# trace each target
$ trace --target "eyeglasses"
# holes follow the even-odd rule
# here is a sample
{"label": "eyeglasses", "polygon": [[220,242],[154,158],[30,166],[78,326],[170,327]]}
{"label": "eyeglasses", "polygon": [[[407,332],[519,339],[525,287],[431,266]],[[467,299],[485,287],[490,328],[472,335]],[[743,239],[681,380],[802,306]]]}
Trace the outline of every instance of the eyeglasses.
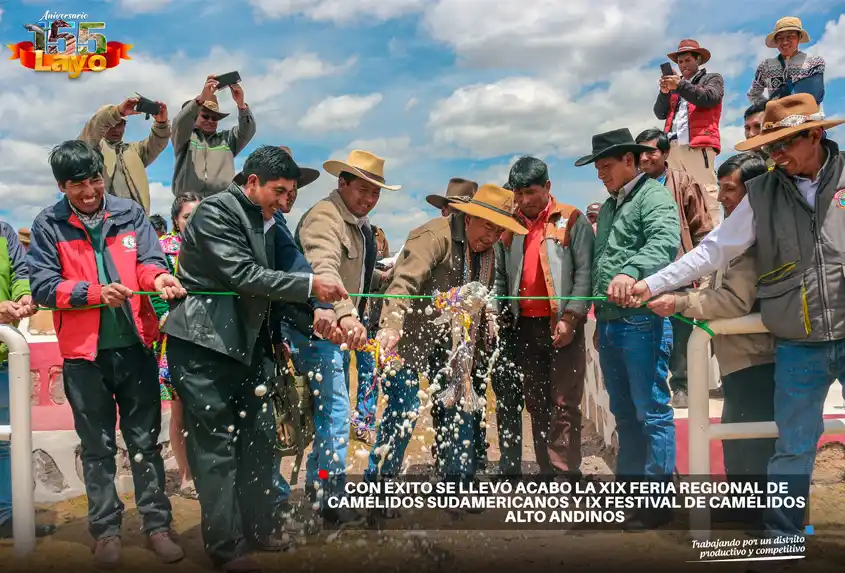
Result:
{"label": "eyeglasses", "polygon": [[808,131],[802,131],[788,138],[769,144],[763,145],[760,149],[765,153],[772,156],[774,153],[785,150],[793,144],[797,139],[808,136],[810,132]]}

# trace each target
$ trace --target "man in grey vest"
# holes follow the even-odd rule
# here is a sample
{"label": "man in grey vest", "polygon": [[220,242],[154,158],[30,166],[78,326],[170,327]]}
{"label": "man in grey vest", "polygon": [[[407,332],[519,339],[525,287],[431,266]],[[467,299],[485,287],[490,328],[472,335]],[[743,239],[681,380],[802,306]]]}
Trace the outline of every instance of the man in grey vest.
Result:
{"label": "man in grey vest", "polygon": [[[776,362],[775,420],[779,433],[776,450],[768,465],[768,481],[789,483],[789,495],[809,498],[810,479],[822,426],[821,414],[829,387],[836,378],[845,379],[845,198],[845,157],[836,143],[826,138],[825,129],[841,124],[844,120],[825,120],[811,94],[796,94],[767,103],[761,134],[737,144],[737,151],[760,149],[772,158],[776,168],[747,182],[748,195],[725,221],[694,249],[676,262],[635,285],[629,303],[635,306],[655,295],[672,290],[727,264],[756,243],[758,294],[763,323],[777,339]],[[767,536],[795,535],[803,532],[804,506],[788,509],[767,509],[764,518]]]}

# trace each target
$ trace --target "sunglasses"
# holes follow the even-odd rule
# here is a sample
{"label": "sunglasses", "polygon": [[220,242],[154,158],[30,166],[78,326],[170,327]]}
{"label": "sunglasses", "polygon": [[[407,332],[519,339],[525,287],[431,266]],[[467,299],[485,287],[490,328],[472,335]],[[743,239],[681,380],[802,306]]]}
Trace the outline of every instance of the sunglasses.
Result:
{"label": "sunglasses", "polygon": [[808,131],[803,131],[785,139],[770,144],[762,145],[760,149],[765,153],[769,155],[772,155],[777,152],[785,150],[793,144],[797,139],[808,136],[810,132]]}
{"label": "sunglasses", "polygon": [[208,114],[204,113],[200,115],[204,120],[213,121],[218,121],[218,117]]}

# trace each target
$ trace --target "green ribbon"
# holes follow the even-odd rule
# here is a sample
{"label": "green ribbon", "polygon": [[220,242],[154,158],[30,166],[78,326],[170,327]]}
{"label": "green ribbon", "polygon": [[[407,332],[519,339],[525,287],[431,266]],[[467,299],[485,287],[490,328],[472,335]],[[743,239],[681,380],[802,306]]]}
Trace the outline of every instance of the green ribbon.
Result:
{"label": "green ribbon", "polygon": [[[579,301],[593,301],[600,302],[608,300],[606,296],[495,296],[490,297],[499,300],[556,300]],[[435,299],[434,295],[385,294],[378,293],[356,294],[349,294],[350,297],[355,297],[389,299]],[[700,328],[711,336],[715,336],[714,332],[710,329],[707,322],[690,319],[679,314],[673,314],[672,317],[691,326]],[[234,292],[210,291],[188,291],[187,295],[200,296],[240,296]],[[105,304],[92,305],[68,308],[58,308],[39,306],[39,309],[53,311],[83,310],[104,307]],[[150,291],[134,291],[133,295],[159,296],[160,292]]]}

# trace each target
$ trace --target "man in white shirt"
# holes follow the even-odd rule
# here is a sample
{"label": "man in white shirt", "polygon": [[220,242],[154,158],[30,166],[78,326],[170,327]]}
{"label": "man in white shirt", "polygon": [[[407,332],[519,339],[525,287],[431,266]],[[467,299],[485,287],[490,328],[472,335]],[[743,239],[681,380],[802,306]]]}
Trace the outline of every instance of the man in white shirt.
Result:
{"label": "man in white shirt", "polygon": [[[768,466],[769,481],[789,483],[790,496],[809,496],[810,477],[822,426],[820,415],[829,385],[845,374],[845,286],[845,166],[845,157],[836,143],[826,138],[825,130],[845,120],[825,120],[811,94],[796,94],[767,103],[761,134],[736,145],[740,151],[760,148],[772,158],[777,167],[747,183],[748,193],[729,218],[702,241],[700,245],[673,264],[635,284],[628,304],[634,306],[722,267],[757,243],[758,298],[763,322],[777,340],[775,414],[779,435],[776,452]],[[803,531],[803,508],[767,510],[764,521],[768,535],[793,535]]]}

